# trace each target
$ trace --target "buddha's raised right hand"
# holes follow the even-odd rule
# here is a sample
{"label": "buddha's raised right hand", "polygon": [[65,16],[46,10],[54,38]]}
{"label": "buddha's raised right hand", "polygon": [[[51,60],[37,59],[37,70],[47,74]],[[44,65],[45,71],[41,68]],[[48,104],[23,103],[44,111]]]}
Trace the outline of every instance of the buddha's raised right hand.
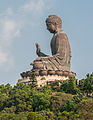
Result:
{"label": "buddha's raised right hand", "polygon": [[37,50],[35,51],[40,52],[40,45],[37,43],[35,43]]}

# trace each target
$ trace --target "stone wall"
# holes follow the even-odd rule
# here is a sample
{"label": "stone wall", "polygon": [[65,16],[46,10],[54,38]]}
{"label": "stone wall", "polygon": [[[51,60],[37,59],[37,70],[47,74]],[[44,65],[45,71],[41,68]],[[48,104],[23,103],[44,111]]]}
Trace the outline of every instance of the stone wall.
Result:
{"label": "stone wall", "polygon": [[[46,85],[47,83],[48,82],[57,80],[62,81],[68,80],[70,78],[67,76],[63,76],[53,75],[50,75],[46,76],[36,76],[37,83],[38,87]],[[22,83],[29,84],[30,82],[29,76],[28,78],[19,79],[18,82],[18,83]]]}

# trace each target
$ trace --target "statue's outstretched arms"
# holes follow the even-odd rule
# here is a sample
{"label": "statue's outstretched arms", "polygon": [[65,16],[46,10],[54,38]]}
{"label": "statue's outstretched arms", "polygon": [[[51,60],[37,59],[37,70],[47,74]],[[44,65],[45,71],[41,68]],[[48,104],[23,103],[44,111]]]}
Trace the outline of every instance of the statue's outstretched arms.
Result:
{"label": "statue's outstretched arms", "polygon": [[42,52],[41,53],[40,46],[38,43],[35,44],[37,49],[36,51],[36,55],[37,53],[38,57],[45,57],[49,55],[47,55]]}

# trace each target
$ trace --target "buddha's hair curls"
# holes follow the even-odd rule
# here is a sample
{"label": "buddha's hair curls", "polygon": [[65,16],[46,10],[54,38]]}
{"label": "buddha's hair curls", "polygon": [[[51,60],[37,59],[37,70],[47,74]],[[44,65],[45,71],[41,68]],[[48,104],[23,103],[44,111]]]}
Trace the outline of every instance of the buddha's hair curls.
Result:
{"label": "buddha's hair curls", "polygon": [[55,25],[57,25],[57,27],[61,28],[62,26],[62,20],[60,19],[61,18],[55,15],[49,15],[47,19],[46,20],[46,24],[51,23]]}

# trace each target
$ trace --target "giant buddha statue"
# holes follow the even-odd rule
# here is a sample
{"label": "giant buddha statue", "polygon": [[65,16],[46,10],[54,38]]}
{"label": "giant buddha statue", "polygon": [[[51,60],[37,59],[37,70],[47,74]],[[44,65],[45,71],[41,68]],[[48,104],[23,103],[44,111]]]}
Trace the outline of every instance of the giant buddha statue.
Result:
{"label": "giant buddha statue", "polygon": [[69,80],[69,77],[75,77],[76,75],[76,73],[72,72],[70,72],[71,58],[71,51],[68,38],[66,34],[62,29],[62,21],[59,16],[54,15],[50,15],[46,20],[46,25],[48,30],[53,34],[53,38],[51,40],[50,44],[51,48],[52,56],[47,55],[41,51],[40,46],[37,42],[36,45],[36,52],[38,56],[31,64],[32,65],[32,69],[28,71],[24,72],[20,74],[22,78],[17,81],[20,83],[24,83],[28,84],[31,83],[31,74],[32,76],[34,72],[37,81],[37,85],[40,86],[42,85],[43,86],[47,84],[51,84],[51,81],[55,81],[58,80],[60,86],[60,83],[66,80]]}
{"label": "giant buddha statue", "polygon": [[47,28],[49,31],[49,32],[53,34],[53,38],[51,40],[50,44],[51,48],[52,56],[47,55],[42,52],[40,48],[40,46],[37,42],[36,45],[36,52],[38,56],[39,57],[30,64],[33,66],[33,69],[40,69],[47,70],[51,70],[58,71],[56,70],[66,71],[70,71],[71,57],[71,51],[69,42],[68,38],[66,34],[62,29],[62,20],[60,19],[61,18],[55,15],[50,15],[46,20],[46,24]]}

